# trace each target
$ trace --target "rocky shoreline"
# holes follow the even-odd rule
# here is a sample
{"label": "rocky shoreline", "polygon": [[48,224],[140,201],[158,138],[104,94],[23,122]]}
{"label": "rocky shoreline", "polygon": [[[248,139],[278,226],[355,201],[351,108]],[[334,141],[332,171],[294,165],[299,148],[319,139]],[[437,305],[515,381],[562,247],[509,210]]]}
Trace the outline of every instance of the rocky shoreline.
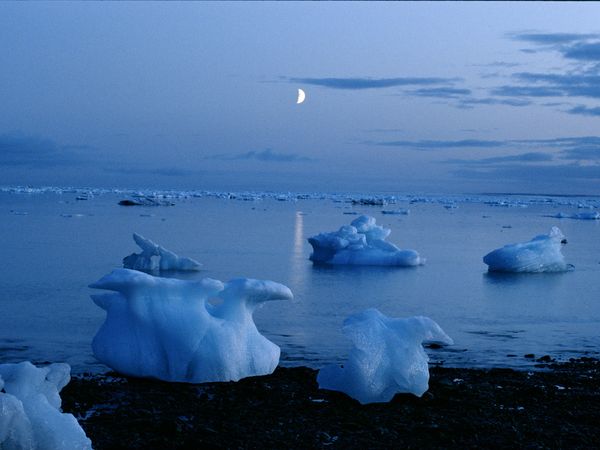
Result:
{"label": "rocky shoreline", "polygon": [[235,383],[211,383],[196,385],[127,378],[111,373],[104,375],[74,377],[61,393],[64,411],[75,415],[96,449],[154,448],[169,449],[206,447],[211,448],[461,448],[473,447],[515,448],[593,448],[600,442],[600,361],[588,357],[561,363],[549,362],[536,371],[517,371],[510,369],[472,369],[431,367],[430,390],[420,398],[407,394],[398,395],[389,403],[363,405],[341,393],[318,389],[315,370],[306,367],[278,368],[273,375],[245,379]]}

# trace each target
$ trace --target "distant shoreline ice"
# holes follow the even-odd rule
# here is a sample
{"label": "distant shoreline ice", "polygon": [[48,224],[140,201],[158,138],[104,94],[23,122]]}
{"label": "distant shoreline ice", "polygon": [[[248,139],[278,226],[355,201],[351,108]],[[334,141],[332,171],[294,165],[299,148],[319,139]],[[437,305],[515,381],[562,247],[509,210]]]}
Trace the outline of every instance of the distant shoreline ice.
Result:
{"label": "distant shoreline ice", "polygon": [[346,203],[368,207],[378,207],[400,203],[416,204],[421,203],[428,203],[457,206],[461,203],[485,204],[491,207],[510,207],[525,208],[536,205],[551,205],[577,208],[600,209],[600,195],[580,194],[560,194],[496,193],[460,194],[380,193],[340,192],[322,192],[246,191],[208,190],[196,189],[186,190],[164,189],[106,188],[44,186],[37,187],[26,186],[1,186],[0,193],[33,195],[42,194],[74,194],[79,199],[93,200],[95,197],[112,194],[135,199],[155,200],[159,205],[164,200],[173,201],[194,198],[212,198],[255,202],[265,200],[275,200],[281,202],[293,202],[305,200],[327,200],[339,203]]}

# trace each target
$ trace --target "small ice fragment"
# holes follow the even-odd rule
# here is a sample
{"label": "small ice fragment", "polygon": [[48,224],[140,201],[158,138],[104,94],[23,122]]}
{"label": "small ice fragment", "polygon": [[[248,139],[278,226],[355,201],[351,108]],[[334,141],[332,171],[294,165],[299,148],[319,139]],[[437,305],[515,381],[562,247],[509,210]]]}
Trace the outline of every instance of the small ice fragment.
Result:
{"label": "small ice fragment", "polygon": [[342,331],[355,344],[350,352],[348,360],[342,367],[335,365],[326,366],[319,371],[317,379],[320,388],[344,392],[361,403],[386,402],[390,401],[396,393],[411,393],[419,397],[427,391],[429,378],[428,357],[422,345],[423,341],[433,341],[445,344],[453,344],[452,339],[446,335],[439,325],[429,318],[421,316],[405,318],[389,318],[375,309],[369,309],[346,318]]}
{"label": "small ice fragment", "polygon": [[495,250],[484,256],[483,261],[489,266],[488,271],[511,272],[561,272],[569,269],[561,252],[561,246],[565,238],[561,231],[557,227],[553,227],[550,233],[546,235],[540,235],[525,243],[511,244]]}
{"label": "small ice fragment", "polygon": [[409,209],[399,209],[395,210],[383,210],[380,212],[384,215],[407,215],[411,212],[410,211]]}

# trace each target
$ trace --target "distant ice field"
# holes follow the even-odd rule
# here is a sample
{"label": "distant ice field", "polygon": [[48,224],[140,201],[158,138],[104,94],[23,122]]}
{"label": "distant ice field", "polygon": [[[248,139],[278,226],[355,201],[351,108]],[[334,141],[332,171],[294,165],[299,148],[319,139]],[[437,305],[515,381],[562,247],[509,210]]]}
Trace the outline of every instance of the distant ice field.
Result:
{"label": "distant ice field", "polygon": [[[75,373],[108,371],[92,354],[91,341],[103,321],[105,312],[93,304],[88,285],[122,264],[122,258],[138,250],[131,237],[134,231],[181,255],[185,255],[204,264],[199,272],[167,274],[184,279],[214,278],[225,281],[238,277],[272,280],[289,286],[296,298],[291,302],[273,302],[254,313],[258,329],[282,349],[281,365],[319,367],[347,359],[350,344],[340,331],[344,318],[373,306],[389,317],[427,316],[435,320],[454,341],[454,346],[427,350],[433,361],[450,366],[531,368],[534,362],[524,354],[547,355],[560,359],[585,355],[599,356],[600,342],[600,220],[580,220],[572,217],[600,210],[600,198],[504,196],[377,196],[308,194],[300,197],[292,194],[163,193],[144,203],[173,203],[173,206],[118,206],[118,201],[132,197],[132,192],[105,191],[0,189],[0,252],[3,262],[0,276],[0,363],[30,360],[37,364],[44,362],[68,362]],[[415,267],[356,267],[312,265],[307,238],[345,226],[361,213],[376,217],[377,223],[392,230],[387,240],[399,247],[413,249],[426,259],[426,265]],[[506,244],[530,241],[536,235],[547,233],[557,225],[569,241],[562,251],[573,270],[565,273],[516,274],[490,274],[481,258],[489,252]],[[385,214],[381,211],[403,211],[397,214]]]}

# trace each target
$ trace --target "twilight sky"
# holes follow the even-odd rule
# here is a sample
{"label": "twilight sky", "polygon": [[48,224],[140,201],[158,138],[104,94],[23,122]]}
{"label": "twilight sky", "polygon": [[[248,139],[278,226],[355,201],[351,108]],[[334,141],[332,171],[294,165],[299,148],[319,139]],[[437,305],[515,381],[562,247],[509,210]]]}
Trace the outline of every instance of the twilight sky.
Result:
{"label": "twilight sky", "polygon": [[[294,191],[388,191],[402,193],[514,192],[599,194],[600,183],[600,3],[122,3],[2,2],[0,12],[0,185],[40,185]],[[296,106],[297,88],[306,90],[306,102]]]}

